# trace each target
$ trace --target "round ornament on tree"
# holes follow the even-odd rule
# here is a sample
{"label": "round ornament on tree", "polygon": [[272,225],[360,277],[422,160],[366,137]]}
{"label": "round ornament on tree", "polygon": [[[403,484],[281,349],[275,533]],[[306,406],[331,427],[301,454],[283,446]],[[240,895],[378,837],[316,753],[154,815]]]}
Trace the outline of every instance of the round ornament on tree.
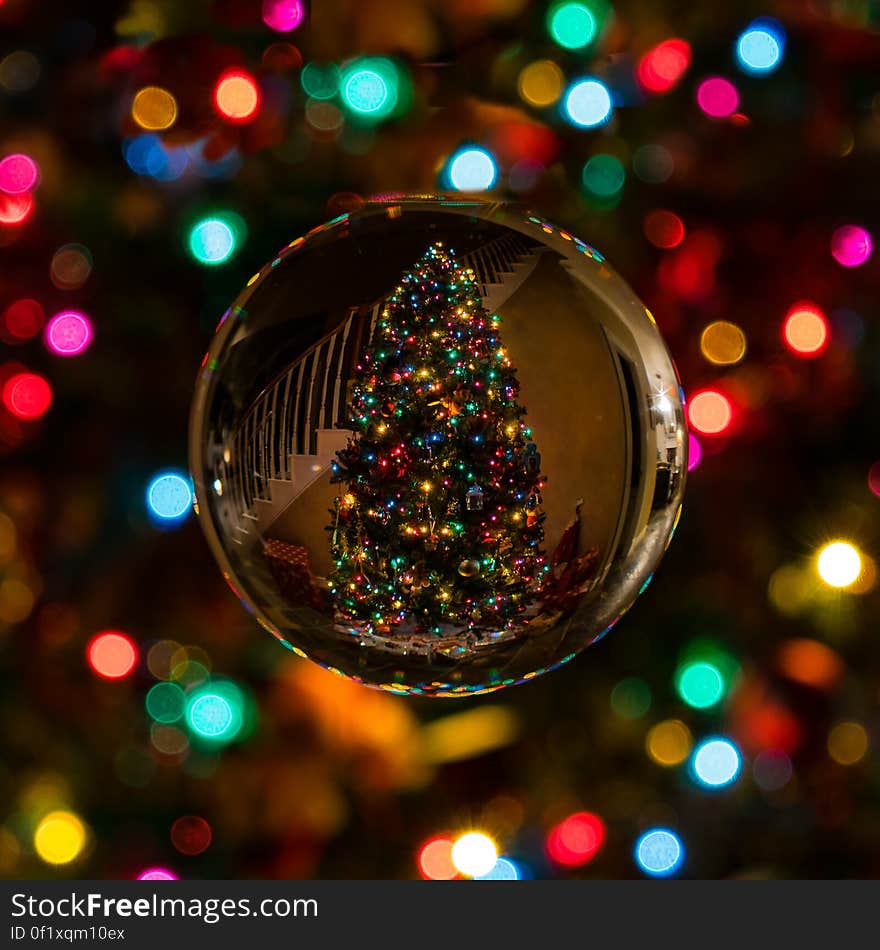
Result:
{"label": "round ornament on tree", "polygon": [[191,418],[190,453],[201,523],[225,579],[262,625],[292,651],[371,686],[414,695],[470,695],[526,681],[568,660],[611,629],[648,583],[668,543],[679,515],[687,465],[687,439],[680,382],[652,317],[596,249],[533,215],[498,204],[440,198],[374,201],[295,240],[254,277],[220,322],[198,378]]}

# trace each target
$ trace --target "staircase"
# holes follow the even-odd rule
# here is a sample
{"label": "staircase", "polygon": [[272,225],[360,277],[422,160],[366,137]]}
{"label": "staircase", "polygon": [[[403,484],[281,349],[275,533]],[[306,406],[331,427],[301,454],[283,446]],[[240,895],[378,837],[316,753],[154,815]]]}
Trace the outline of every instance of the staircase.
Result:
{"label": "staircase", "polygon": [[[344,447],[353,432],[347,426],[347,390],[361,354],[370,343],[385,302],[385,297],[371,304],[351,308],[339,327],[316,344],[262,391],[218,452],[214,470],[214,490],[222,497],[217,509],[235,542],[244,547],[253,546],[290,505],[328,471],[338,451]],[[499,310],[532,273],[543,250],[523,235],[509,234],[458,260],[473,270],[480,288],[483,305],[492,312]]]}

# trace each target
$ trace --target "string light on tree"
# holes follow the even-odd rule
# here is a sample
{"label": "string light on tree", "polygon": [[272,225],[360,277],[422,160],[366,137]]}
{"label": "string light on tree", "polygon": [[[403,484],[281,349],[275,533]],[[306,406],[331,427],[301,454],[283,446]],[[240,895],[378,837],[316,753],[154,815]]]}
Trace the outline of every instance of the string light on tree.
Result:
{"label": "string light on tree", "polygon": [[526,410],[516,402],[519,384],[500,337],[499,318],[482,307],[473,273],[458,266],[454,254],[438,243],[430,246],[412,272],[406,274],[384,308],[374,341],[357,366],[350,409],[357,436],[338,455],[332,478],[343,485],[336,499],[331,533],[335,569],[330,578],[340,615],[371,633],[388,634],[394,626],[437,634],[459,625],[471,630],[503,630],[512,626],[535,596],[548,569],[543,551],[540,458],[523,419]]}

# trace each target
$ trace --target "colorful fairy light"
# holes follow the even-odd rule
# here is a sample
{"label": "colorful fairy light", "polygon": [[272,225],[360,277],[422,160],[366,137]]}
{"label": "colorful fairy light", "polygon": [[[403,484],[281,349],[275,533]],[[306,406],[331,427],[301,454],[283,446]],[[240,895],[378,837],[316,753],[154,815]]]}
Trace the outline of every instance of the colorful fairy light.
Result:
{"label": "colorful fairy light", "polygon": [[214,91],[214,104],[219,114],[228,121],[234,123],[245,123],[253,120],[259,111],[261,99],[260,90],[253,76],[245,70],[233,69],[223,73],[217,81]]}
{"label": "colorful fairy light", "polygon": [[679,695],[686,704],[694,708],[703,709],[714,706],[723,698],[725,690],[725,684],[723,676],[717,667],[709,662],[701,661],[687,662],[676,671],[676,688]]}
{"label": "colorful fairy light", "polygon": [[87,316],[79,311],[70,310],[60,312],[50,319],[45,328],[45,342],[48,349],[56,355],[67,357],[82,354],[89,346],[92,339],[92,326]]}
{"label": "colorful fairy light", "polygon": [[588,77],[577,80],[570,85],[563,98],[563,115],[573,125],[580,128],[594,128],[605,124],[611,117],[613,110],[612,98],[608,87],[600,80]]}
{"label": "colorful fairy light", "polygon": [[846,541],[836,541],[826,545],[819,551],[816,561],[816,569],[821,579],[830,587],[842,589],[850,587],[855,583],[862,571],[862,559],[859,552],[854,545]]}
{"label": "colorful fairy light", "polygon": [[458,871],[452,860],[453,840],[444,836],[437,836],[426,841],[419,850],[417,861],[420,872],[423,878],[430,880],[452,880],[458,875]]}
{"label": "colorful fairy light", "polygon": [[132,118],[137,125],[146,131],[163,131],[168,129],[177,121],[178,107],[175,97],[166,89],[155,86],[148,86],[141,89],[136,93],[132,102],[131,113]]}
{"label": "colorful fairy light", "polygon": [[94,636],[89,642],[86,649],[86,655],[89,666],[101,678],[109,680],[118,680],[127,677],[135,668],[138,658],[136,643],[127,635],[117,631],[104,631]]}
{"label": "colorful fairy light", "polygon": [[681,868],[684,858],[684,849],[680,837],[668,828],[654,828],[645,832],[637,841],[634,854],[637,866],[646,874],[653,877],[663,877],[672,875]]}
{"label": "colorful fairy light", "polygon": [[646,215],[643,226],[646,237],[653,245],[664,250],[673,248],[680,245],[685,236],[685,227],[680,217],[673,212],[661,209],[654,209]]}
{"label": "colorful fairy light", "polygon": [[625,720],[634,720],[640,718],[646,714],[650,708],[652,699],[650,687],[642,680],[636,677],[628,677],[618,682],[611,691],[610,702],[612,710],[616,715]]}
{"label": "colorful fairy light", "polygon": [[708,325],[703,331],[700,338],[700,348],[703,355],[709,362],[718,365],[733,365],[741,361],[746,353],[746,336],[740,327],[730,321],[718,320]]}
{"label": "colorful fairy light", "polygon": [[763,17],[752,22],[738,37],[735,46],[735,54],[738,65],[744,72],[754,75],[768,74],[777,68],[782,60],[786,41],[785,31],[781,24],[769,17]]}
{"label": "colorful fairy light", "polygon": [[827,347],[829,336],[828,322],[822,310],[816,305],[810,302],[803,302],[794,305],[787,314],[783,324],[783,338],[786,345],[795,355],[805,358],[813,358],[822,354]]}
{"label": "colorful fairy light", "polygon": [[848,766],[857,764],[864,758],[868,750],[869,742],[867,731],[859,722],[841,722],[833,726],[828,735],[827,744],[829,756],[838,764]]}
{"label": "colorful fairy light", "polygon": [[202,853],[207,850],[211,843],[213,835],[210,824],[204,819],[198,816],[186,815],[175,820],[171,827],[170,834],[172,843],[179,852],[188,856],[194,856]]}
{"label": "colorful fairy light", "polygon": [[277,32],[286,33],[294,30],[302,23],[305,13],[304,4],[299,0],[262,0],[262,20],[269,28]]}
{"label": "colorful fairy light", "polygon": [[733,114],[737,109],[739,102],[739,96],[735,86],[728,80],[722,77],[716,76],[705,79],[698,85],[696,94],[697,102],[701,110],[707,115],[714,118],[724,118]]}
{"label": "colorful fairy light", "polygon": [[489,871],[481,875],[474,876],[472,880],[479,881],[509,881],[520,880],[522,876],[520,867],[513,861],[503,856],[499,856],[494,865]]}
{"label": "colorful fairy light", "polygon": [[392,115],[398,105],[400,80],[398,69],[392,61],[383,57],[364,57],[353,61],[345,65],[341,72],[339,88],[342,104],[351,115],[368,122],[377,122]]}
{"label": "colorful fairy light", "polygon": [[34,833],[33,842],[34,850],[43,861],[52,865],[64,865],[76,860],[82,853],[87,843],[88,833],[85,824],[76,814],[65,810],[56,810],[44,816],[38,824]]}
{"label": "colorful fairy light", "polygon": [[0,195],[0,225],[14,227],[24,224],[33,212],[34,206],[34,200],[31,192],[9,195],[4,193]]}
{"label": "colorful fairy light", "polygon": [[475,146],[468,146],[460,149],[452,155],[447,166],[446,176],[451,186],[458,191],[484,191],[493,187],[497,179],[498,172],[495,160],[491,153],[486,149]]}
{"label": "colorful fairy light", "polygon": [[691,47],[685,39],[673,38],[662,42],[643,55],[639,61],[636,71],[636,78],[642,88],[647,92],[658,94],[670,91],[679,83],[691,65]]}
{"label": "colorful fairy light", "polygon": [[702,785],[708,788],[722,788],[734,782],[739,774],[741,766],[741,757],[736,747],[730,740],[723,738],[709,738],[700,743],[693,752],[691,763],[692,772],[696,780]]}
{"label": "colorful fairy light", "polygon": [[517,86],[520,97],[531,106],[538,108],[545,108],[551,106],[559,100],[564,86],[564,74],[558,64],[551,60],[547,59],[532,62],[522,69],[518,77]]}
{"label": "colorful fairy light", "polygon": [[452,847],[451,854],[452,863],[459,872],[470,877],[479,877],[490,872],[497,862],[498,856],[496,844],[486,835],[479,832],[469,832],[456,839]]}
{"label": "colorful fairy light", "polygon": [[39,170],[35,161],[28,155],[21,153],[17,153],[6,156],[0,161],[0,191],[10,195],[22,195],[36,187],[39,177]]}
{"label": "colorful fairy light", "polygon": [[41,304],[36,300],[29,298],[22,298],[9,304],[3,314],[3,328],[16,341],[23,341],[33,338],[43,327],[45,319],[45,313]]}
{"label": "colorful fairy light", "polygon": [[47,380],[38,374],[29,372],[21,372],[13,375],[5,381],[2,391],[2,401],[7,410],[22,421],[36,421],[47,412],[52,402],[52,390]]}
{"label": "colorful fairy light", "polygon": [[178,522],[187,517],[193,506],[193,490],[191,481],[186,474],[176,471],[159,472],[148,484],[146,495],[147,508],[151,516],[161,522]]}
{"label": "colorful fairy light", "polygon": [[623,165],[618,158],[609,154],[599,154],[591,157],[586,163],[582,171],[582,180],[585,190],[590,194],[601,199],[610,199],[619,194],[623,187],[625,181],[626,173]]}
{"label": "colorful fairy light", "polygon": [[645,748],[648,755],[655,763],[664,767],[674,767],[685,761],[689,754],[692,746],[692,735],[687,726],[679,720],[664,720],[653,727],[648,733],[645,740]]}
{"label": "colorful fairy light", "polygon": [[150,867],[140,872],[135,878],[140,881],[159,881],[178,880],[178,876],[174,872],[167,868],[161,867]]}
{"label": "colorful fairy light", "polygon": [[211,678],[191,689],[187,694],[185,721],[193,736],[204,743],[220,745],[232,742],[240,736],[245,725],[246,711],[245,697],[237,685],[231,681]]}
{"label": "colorful fairy light", "polygon": [[729,430],[733,420],[733,409],[729,399],[717,390],[709,389],[696,393],[690,400],[688,404],[688,418],[691,426],[700,434],[711,436],[720,436]]}
{"label": "colorful fairy light", "polygon": [[602,846],[605,836],[605,825],[598,816],[589,812],[579,812],[569,816],[550,831],[546,840],[547,853],[555,863],[561,866],[570,868],[582,866],[594,858]]}
{"label": "colorful fairy light", "polygon": [[701,445],[696,435],[688,433],[688,472],[693,471],[698,467],[702,459],[703,454]]}
{"label": "colorful fairy light", "polygon": [[831,240],[831,254],[838,263],[847,268],[857,267],[866,262],[871,255],[873,249],[873,245],[871,237],[867,230],[857,225],[843,225],[834,230]]}
{"label": "colorful fairy light", "polygon": [[217,266],[226,263],[236,252],[245,235],[244,223],[239,216],[231,212],[221,212],[205,217],[195,223],[189,231],[187,241],[189,250],[196,261],[207,266]]}
{"label": "colorful fairy light", "polygon": [[177,682],[161,682],[154,685],[148,692],[145,699],[145,705],[147,713],[154,721],[164,724],[175,723],[184,717],[186,706],[186,695],[183,689]]}
{"label": "colorful fairy light", "polygon": [[551,5],[547,13],[547,28],[552,39],[560,46],[568,50],[582,50],[595,40],[601,30],[608,8],[603,0],[564,0]]}

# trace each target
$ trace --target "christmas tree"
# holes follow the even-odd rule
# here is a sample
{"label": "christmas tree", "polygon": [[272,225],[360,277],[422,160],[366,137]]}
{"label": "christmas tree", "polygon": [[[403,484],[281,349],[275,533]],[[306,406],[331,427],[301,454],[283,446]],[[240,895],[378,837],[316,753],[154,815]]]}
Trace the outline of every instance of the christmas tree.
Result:
{"label": "christmas tree", "polygon": [[484,309],[473,273],[457,264],[453,252],[433,243],[387,301],[373,340],[358,364],[350,402],[351,424],[356,433],[333,465],[333,479],[344,484],[334,504],[331,551],[336,565],[330,579],[339,612],[345,620],[359,623],[370,632],[386,633],[403,624],[415,632],[441,633],[446,625],[473,630],[505,630],[521,616],[540,589],[548,568],[543,551],[540,456],[523,419],[527,411],[516,401],[520,386],[499,335],[500,318]]}

